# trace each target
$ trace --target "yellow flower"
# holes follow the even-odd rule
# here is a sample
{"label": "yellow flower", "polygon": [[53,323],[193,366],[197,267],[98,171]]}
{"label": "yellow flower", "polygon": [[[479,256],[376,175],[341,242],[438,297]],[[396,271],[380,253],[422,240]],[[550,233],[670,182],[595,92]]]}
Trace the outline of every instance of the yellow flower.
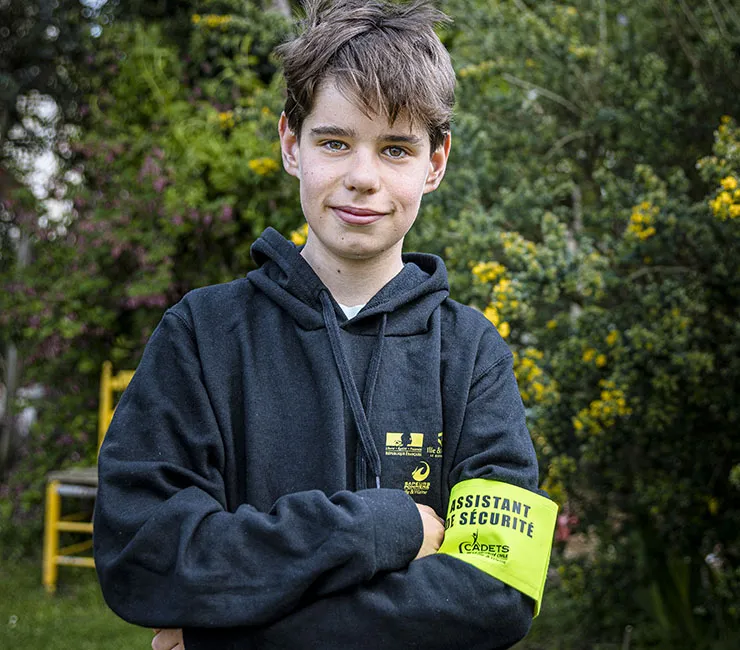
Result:
{"label": "yellow flower", "polygon": [[484,312],[484,316],[495,326],[499,325],[500,317],[498,311],[493,305],[489,305]]}
{"label": "yellow flower", "polygon": [[212,29],[215,29],[219,27],[223,27],[228,24],[231,20],[231,15],[221,15],[209,14],[204,17],[205,22],[208,27]]}
{"label": "yellow flower", "polygon": [[619,336],[619,334],[617,330],[611,330],[607,336],[605,340],[609,346],[613,346],[617,341]]}
{"label": "yellow flower", "polygon": [[595,364],[600,368],[605,366],[607,362],[607,358],[605,354],[600,354],[596,357],[595,362]]}
{"label": "yellow flower", "polygon": [[643,201],[637,206],[633,207],[627,232],[636,236],[643,241],[654,235],[656,231],[652,225],[654,217],[659,213],[659,208],[647,201]]}
{"label": "yellow flower", "polygon": [[735,204],[729,207],[729,216],[734,219],[740,217],[740,204]]}
{"label": "yellow flower", "polygon": [[290,236],[290,240],[297,246],[301,246],[305,244],[307,239],[308,229],[308,225],[306,222],[303,226],[298,229],[291,232]]}
{"label": "yellow flower", "polygon": [[573,422],[574,428],[578,431],[582,430],[584,426],[583,422],[581,420],[577,418],[573,418]]}
{"label": "yellow flower", "polygon": [[493,282],[505,273],[506,270],[504,266],[495,262],[480,262],[473,267],[472,272],[480,282],[484,283]]}
{"label": "yellow flower", "polygon": [[553,319],[554,320],[549,320],[546,324],[547,329],[555,329],[557,326],[557,321]]}
{"label": "yellow flower", "polygon": [[722,187],[726,190],[733,190],[737,189],[738,185],[737,179],[732,176],[729,176],[723,179],[722,179],[721,183]]}
{"label": "yellow flower", "polygon": [[511,328],[508,322],[502,322],[498,327],[499,334],[505,339],[510,335]]}
{"label": "yellow flower", "polygon": [[223,130],[229,129],[234,127],[235,123],[233,115],[233,111],[229,111],[225,112],[219,112],[218,116],[220,128]]}
{"label": "yellow flower", "polygon": [[270,158],[259,158],[248,161],[249,168],[257,174],[261,176],[267,175],[279,169],[278,163],[274,160]]}
{"label": "yellow flower", "polygon": [[191,20],[193,24],[197,24],[200,23],[201,19],[201,16],[198,14],[194,14],[191,18]]}
{"label": "yellow flower", "polygon": [[511,290],[511,281],[506,278],[502,278],[494,287],[493,292],[499,296],[499,298],[504,298]]}
{"label": "yellow flower", "polygon": [[593,348],[588,348],[583,352],[582,359],[584,362],[589,363],[594,359],[596,352]]}

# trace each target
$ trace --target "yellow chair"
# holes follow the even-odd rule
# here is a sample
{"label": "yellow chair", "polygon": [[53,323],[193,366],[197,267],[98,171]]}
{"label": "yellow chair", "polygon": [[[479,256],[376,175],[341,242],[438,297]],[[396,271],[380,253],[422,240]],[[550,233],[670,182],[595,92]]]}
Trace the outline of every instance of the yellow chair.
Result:
{"label": "yellow chair", "polygon": [[[47,479],[44,542],[43,557],[43,583],[47,593],[54,593],[56,589],[59,565],[69,565],[94,568],[93,556],[84,553],[92,548],[92,540],[93,524],[91,518],[92,509],[72,514],[64,514],[62,500],[65,496],[74,499],[94,499],[97,493],[98,475],[96,466],[88,468],[74,468],[49,473]],[[116,400],[113,399],[125,390],[134,374],[134,370],[122,370],[113,375],[111,361],[106,361],[103,365],[101,375],[98,417],[98,453],[114,413]],[[67,532],[89,535],[91,539],[60,548],[60,535]]]}

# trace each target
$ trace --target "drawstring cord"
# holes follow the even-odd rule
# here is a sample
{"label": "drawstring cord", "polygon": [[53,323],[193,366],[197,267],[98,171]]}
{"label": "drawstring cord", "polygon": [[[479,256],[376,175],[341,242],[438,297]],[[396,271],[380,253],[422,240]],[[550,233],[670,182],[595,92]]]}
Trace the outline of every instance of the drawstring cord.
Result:
{"label": "drawstring cord", "polygon": [[[383,313],[378,331],[376,343],[370,361],[363,399],[363,405],[366,417],[369,420],[373,404],[374,393],[376,388],[385,337],[386,326],[387,322],[387,314]],[[357,455],[356,475],[364,478],[367,473],[367,461],[364,455]],[[376,482],[376,488],[380,488],[380,477],[377,472],[375,476]],[[374,442],[371,436],[371,441],[375,447]]]}
{"label": "drawstring cord", "polygon": [[364,404],[361,400],[341,343],[339,327],[331,300],[327,291],[321,291],[320,297],[331,348],[344,390],[349,402],[357,428],[363,453],[358,456],[356,467],[358,471],[357,479],[359,489],[366,486],[367,465],[369,464],[375,478],[376,488],[380,488],[381,463],[378,451],[372,437],[368,420],[368,415],[372,407],[372,403],[378,376],[387,320],[387,315],[383,314],[378,332],[377,342],[369,365]]}

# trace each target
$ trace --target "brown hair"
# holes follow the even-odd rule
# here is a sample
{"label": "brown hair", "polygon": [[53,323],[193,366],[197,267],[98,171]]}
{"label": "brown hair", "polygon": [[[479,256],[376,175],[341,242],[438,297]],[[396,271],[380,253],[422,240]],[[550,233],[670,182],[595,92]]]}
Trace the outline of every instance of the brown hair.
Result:
{"label": "brown hair", "polygon": [[383,114],[392,123],[401,115],[408,117],[413,124],[422,125],[429,134],[432,152],[440,146],[449,130],[454,102],[455,75],[449,55],[434,31],[435,24],[451,22],[447,16],[432,5],[431,0],[415,0],[407,4],[360,0],[304,0],[306,17],[296,38],[278,47],[275,53],[282,58],[287,90],[285,109],[289,127],[298,137],[305,119],[312,109],[316,94],[324,81],[331,79],[342,93],[353,100],[369,115]]}

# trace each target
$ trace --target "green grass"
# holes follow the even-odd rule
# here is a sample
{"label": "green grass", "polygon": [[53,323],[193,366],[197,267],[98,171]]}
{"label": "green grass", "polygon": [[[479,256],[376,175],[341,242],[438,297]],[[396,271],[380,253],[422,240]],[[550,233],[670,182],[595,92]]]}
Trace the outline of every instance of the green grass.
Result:
{"label": "green grass", "polygon": [[60,580],[57,595],[51,596],[46,594],[41,584],[41,563],[27,560],[12,562],[0,561],[0,648],[18,650],[127,650],[150,647],[152,632],[129,624],[118,618],[104,603],[94,572],[89,569],[60,567]]}

